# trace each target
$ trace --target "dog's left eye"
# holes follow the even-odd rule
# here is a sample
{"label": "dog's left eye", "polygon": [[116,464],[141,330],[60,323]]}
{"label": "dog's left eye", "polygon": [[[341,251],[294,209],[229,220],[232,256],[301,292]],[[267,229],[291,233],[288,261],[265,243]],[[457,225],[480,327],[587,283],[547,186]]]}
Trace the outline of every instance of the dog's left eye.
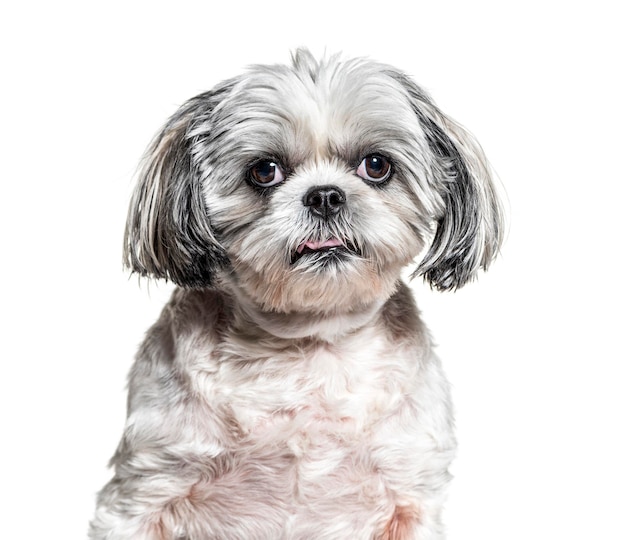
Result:
{"label": "dog's left eye", "polygon": [[265,160],[255,163],[250,169],[250,178],[255,184],[261,187],[268,187],[276,185],[283,181],[285,176],[283,171],[277,163],[269,160]]}
{"label": "dog's left eye", "polygon": [[378,154],[372,154],[365,157],[360,164],[356,172],[358,176],[370,182],[377,183],[382,183],[390,177],[392,169],[390,162],[384,157]]}

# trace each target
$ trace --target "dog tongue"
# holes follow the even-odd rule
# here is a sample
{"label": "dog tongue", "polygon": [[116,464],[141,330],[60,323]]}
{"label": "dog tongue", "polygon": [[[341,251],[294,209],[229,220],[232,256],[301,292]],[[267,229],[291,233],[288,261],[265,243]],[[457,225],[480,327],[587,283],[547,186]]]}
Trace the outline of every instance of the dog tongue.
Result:
{"label": "dog tongue", "polygon": [[325,241],[307,241],[301,244],[297,249],[297,253],[302,253],[305,248],[308,248],[313,251],[322,249],[327,248],[342,246],[343,244],[339,239],[335,238],[330,239]]}

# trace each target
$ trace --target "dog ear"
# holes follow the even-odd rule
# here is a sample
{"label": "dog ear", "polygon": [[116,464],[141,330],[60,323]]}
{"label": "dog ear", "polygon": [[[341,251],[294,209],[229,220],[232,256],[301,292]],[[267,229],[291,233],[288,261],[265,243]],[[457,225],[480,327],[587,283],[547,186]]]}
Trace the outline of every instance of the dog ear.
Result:
{"label": "dog ear", "polygon": [[500,200],[497,194],[489,165],[479,144],[470,133],[440,111],[425,92],[403,75],[397,76],[408,91],[412,106],[423,130],[434,159],[435,188],[443,200],[445,209],[437,219],[435,234],[429,249],[412,277],[422,275],[437,290],[455,290],[474,278],[479,269],[486,269],[498,253],[502,240],[504,223]]}
{"label": "dog ear", "polygon": [[194,163],[192,153],[193,137],[191,133],[194,122],[200,118],[206,119],[210,112],[212,103],[211,94],[207,93],[190,100],[173,115],[154,139],[147,151],[130,204],[126,226],[124,242],[124,264],[138,275],[171,280],[181,286],[194,287],[211,286],[215,270],[227,263],[226,254],[214,235],[204,201],[200,176]]}

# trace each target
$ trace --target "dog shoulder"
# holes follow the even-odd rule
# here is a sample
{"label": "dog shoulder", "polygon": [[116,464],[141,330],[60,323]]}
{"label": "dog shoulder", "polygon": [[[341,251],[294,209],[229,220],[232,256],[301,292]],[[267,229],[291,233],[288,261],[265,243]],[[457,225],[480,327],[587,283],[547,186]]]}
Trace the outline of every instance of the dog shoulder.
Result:
{"label": "dog shoulder", "polygon": [[168,302],[164,307],[159,318],[149,330],[137,353],[135,361],[129,376],[129,413],[141,401],[149,400],[154,405],[174,399],[185,390],[190,364],[200,358],[209,359],[220,339],[221,332],[229,316],[226,303],[222,293],[207,289],[188,289],[176,288]]}

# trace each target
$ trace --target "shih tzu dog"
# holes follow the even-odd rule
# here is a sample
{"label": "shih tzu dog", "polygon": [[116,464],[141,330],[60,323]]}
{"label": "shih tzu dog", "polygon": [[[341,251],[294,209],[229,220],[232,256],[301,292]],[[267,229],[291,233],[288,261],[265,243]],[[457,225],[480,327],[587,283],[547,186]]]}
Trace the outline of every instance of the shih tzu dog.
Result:
{"label": "shih tzu dog", "polygon": [[431,540],[444,538],[440,514],[455,443],[448,385],[401,271],[417,259],[414,275],[421,275],[437,289],[452,290],[462,286],[497,255],[502,235],[500,206],[483,152],[470,134],[441,112],[422,89],[397,69],[367,60],[315,59],[306,50],[298,50],[291,65],[258,66],[188,101],[169,119],[148,150],[130,206],[125,237],[125,263],[139,275],[170,280],[179,285],[140,348],[129,378],[128,417],[122,440],[112,460],[115,476],[101,491],[89,534],[92,540],[227,540],[324,539]]}

